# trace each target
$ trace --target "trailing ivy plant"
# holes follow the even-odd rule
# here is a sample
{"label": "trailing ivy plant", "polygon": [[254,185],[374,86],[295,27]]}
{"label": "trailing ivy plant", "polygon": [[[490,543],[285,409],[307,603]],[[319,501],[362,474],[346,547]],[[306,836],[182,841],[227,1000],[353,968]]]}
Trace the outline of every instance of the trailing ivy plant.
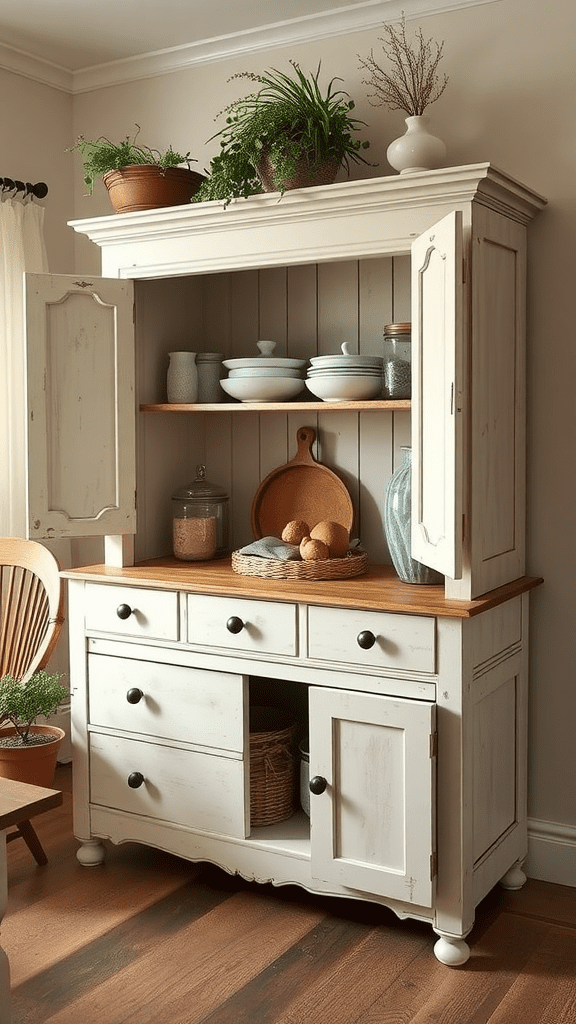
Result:
{"label": "trailing ivy plant", "polygon": [[260,75],[244,71],[228,79],[247,79],[261,86],[256,91],[234,101],[220,113],[226,115],[226,125],[211,138],[220,140],[220,153],[211,163],[208,179],[193,198],[194,202],[210,199],[223,199],[227,203],[233,198],[249,195],[262,190],[259,185],[258,164],[263,156],[268,156],[274,167],[274,185],[283,194],[285,180],[295,176],[302,160],[309,164],[311,172],[321,163],[328,162],[350,169],[350,163],[369,163],[360,153],[370,146],[353,135],[365,123],[351,116],[355,104],[344,91],[335,87],[338,78],[332,78],[324,92],[319,84],[320,62],[315,73],[305,74],[296,62],[290,61],[294,72],[292,76],[274,68]]}
{"label": "trailing ivy plant", "polygon": [[23,745],[30,743],[30,729],[37,716],[51,714],[68,694],[68,690],[59,683],[60,675],[41,670],[34,674],[24,683],[10,675],[6,675],[0,679],[0,724],[9,721],[15,729]]}
{"label": "trailing ivy plant", "polygon": [[82,134],[74,145],[66,151],[79,151],[83,158],[84,182],[88,190],[87,194],[92,195],[95,180],[112,170],[118,170],[128,165],[141,164],[152,164],[164,169],[186,163],[190,166],[191,160],[189,153],[184,156],[177,152],[170,146],[163,152],[137,143],[140,127],[136,124],[137,130],[133,136],[127,136],[118,143],[111,142],[108,138],[101,136],[95,140],[87,140]]}

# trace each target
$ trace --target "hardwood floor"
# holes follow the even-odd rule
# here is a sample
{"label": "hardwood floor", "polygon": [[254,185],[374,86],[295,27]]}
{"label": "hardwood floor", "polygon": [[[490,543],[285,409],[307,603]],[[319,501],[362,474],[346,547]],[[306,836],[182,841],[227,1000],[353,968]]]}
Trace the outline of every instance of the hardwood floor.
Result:
{"label": "hardwood floor", "polygon": [[205,864],[195,865],[137,845],[110,846],[105,865],[90,869],[79,865],[71,829],[70,767],[60,765],[55,785],[66,791],[63,806],[36,818],[34,824],[50,860],[46,867],[38,867],[21,840],[8,847],[9,906],[2,928],[3,945],[10,957],[15,1024],[344,1024],[576,1024],[576,890],[530,880],[520,894],[495,890],[480,907],[470,941],[473,953],[467,965],[453,970],[438,963],[433,954],[433,933],[427,925],[397,919],[392,913],[360,902],[316,897],[294,887],[280,888],[251,884]]}

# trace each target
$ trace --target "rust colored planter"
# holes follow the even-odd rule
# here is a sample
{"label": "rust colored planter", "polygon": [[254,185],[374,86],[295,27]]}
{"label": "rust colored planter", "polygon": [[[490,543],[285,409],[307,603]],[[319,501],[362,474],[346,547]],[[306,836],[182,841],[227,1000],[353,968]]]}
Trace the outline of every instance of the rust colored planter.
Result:
{"label": "rust colored planter", "polygon": [[[339,169],[339,163],[324,161],[312,168],[304,159],[297,164],[297,172],[295,176],[284,180],[283,187],[285,191],[311,186],[333,184]],[[258,163],[258,173],[264,193],[278,191],[278,187],[274,183],[274,166],[269,156],[264,155]]]}
{"label": "rust colored planter", "polygon": [[152,164],[128,165],[120,169],[107,172],[102,179],[108,191],[112,207],[116,213],[132,212],[171,206],[185,205],[189,202],[204,180],[204,176],[187,168],[175,167],[163,169],[153,163]]}
{"label": "rust colored planter", "polygon": [[[43,787],[50,788],[53,784],[58,752],[65,735],[63,730],[55,726],[33,726],[30,733],[52,734],[55,738],[52,742],[35,745],[30,745],[15,747],[5,747],[0,744],[0,777]],[[12,727],[0,730],[0,737],[16,735],[16,729]]]}

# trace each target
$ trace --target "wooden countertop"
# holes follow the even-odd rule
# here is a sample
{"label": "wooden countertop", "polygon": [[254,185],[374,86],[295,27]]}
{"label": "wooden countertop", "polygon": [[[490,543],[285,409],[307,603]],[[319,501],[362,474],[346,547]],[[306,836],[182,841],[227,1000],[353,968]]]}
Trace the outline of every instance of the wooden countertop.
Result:
{"label": "wooden countertop", "polygon": [[126,586],[158,587],[163,589],[224,596],[233,596],[310,604],[461,618],[472,617],[535,588],[543,582],[542,578],[524,576],[471,601],[445,599],[442,585],[422,586],[401,583],[391,565],[371,565],[365,575],[341,581],[277,580],[239,575],[232,570],[229,557],[203,562],[186,563],[169,556],[142,562],[130,567],[118,568],[106,565],[94,565],[62,571],[63,578],[109,583],[113,581]]}

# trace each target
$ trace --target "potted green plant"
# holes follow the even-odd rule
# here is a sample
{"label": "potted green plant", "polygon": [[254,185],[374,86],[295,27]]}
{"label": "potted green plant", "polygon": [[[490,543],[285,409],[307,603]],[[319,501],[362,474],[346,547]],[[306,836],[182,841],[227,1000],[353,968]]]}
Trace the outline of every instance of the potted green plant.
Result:
{"label": "potted green plant", "polygon": [[[171,147],[162,152],[141,144],[137,140],[141,128],[137,124],[135,136],[127,136],[117,144],[103,136],[90,141],[81,136],[69,150],[81,152],[83,160],[84,181],[87,188],[87,194],[91,195],[97,178],[102,177],[115,212],[122,213],[188,203],[205,177],[190,168],[191,159],[188,153],[185,157]],[[186,163],[187,167],[179,166]]]}
{"label": "potted green plant", "polygon": [[0,679],[0,760],[0,776],[37,785],[48,787],[52,785],[58,751],[65,734],[58,726],[44,726],[34,724],[37,717],[51,714],[68,694],[67,689],[61,685],[59,675],[40,670],[23,682],[8,674]]}
{"label": "potted green plant", "polygon": [[259,75],[243,71],[232,78],[245,78],[261,86],[256,91],[234,101],[225,109],[226,125],[211,138],[220,140],[220,153],[212,162],[208,178],[193,198],[195,202],[207,199],[222,199],[227,203],[232,199],[259,191],[278,191],[282,194],[288,189],[333,182],[341,165],[349,172],[351,162],[368,164],[360,152],[370,145],[354,136],[363,123],[351,115],[355,104],[344,91],[335,88],[336,77],[332,79],[324,92],[319,84],[320,66],[307,76],[296,62],[291,61],[293,76],[275,69]]}

